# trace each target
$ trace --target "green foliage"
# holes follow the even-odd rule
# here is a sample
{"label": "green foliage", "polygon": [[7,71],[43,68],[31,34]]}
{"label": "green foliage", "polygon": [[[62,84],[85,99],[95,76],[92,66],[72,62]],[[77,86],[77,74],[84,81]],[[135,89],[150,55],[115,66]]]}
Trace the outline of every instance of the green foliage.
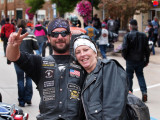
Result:
{"label": "green foliage", "polygon": [[25,1],[31,8],[30,13],[35,13],[35,12],[43,7],[43,4],[46,2],[43,0],[25,0]]}
{"label": "green foliage", "polygon": [[[56,3],[57,7],[57,11],[61,14],[64,14],[66,12],[73,12],[73,11],[75,8],[77,3],[81,1],[82,0],[51,0],[52,3]],[[93,6],[97,9],[98,9],[98,5],[100,2],[100,0],[93,0]],[[90,1],[92,4],[92,0],[87,0]]]}
{"label": "green foliage", "polygon": [[64,14],[66,12],[72,12],[76,6],[76,5],[78,1],[79,0],[51,0],[52,3],[56,3],[57,7],[57,11],[61,14]]}
{"label": "green foliage", "polygon": [[[75,8],[77,3],[81,1],[82,0],[49,0],[53,3],[56,3],[57,7],[57,10],[60,14],[61,15],[67,12],[73,12],[73,11]],[[33,8],[29,11],[32,13],[35,13],[37,10],[42,8],[44,3],[46,2],[43,0],[25,0],[26,3],[31,7]],[[97,9],[98,9],[98,5],[100,2],[100,0],[87,0],[89,1],[94,4],[92,5]]]}

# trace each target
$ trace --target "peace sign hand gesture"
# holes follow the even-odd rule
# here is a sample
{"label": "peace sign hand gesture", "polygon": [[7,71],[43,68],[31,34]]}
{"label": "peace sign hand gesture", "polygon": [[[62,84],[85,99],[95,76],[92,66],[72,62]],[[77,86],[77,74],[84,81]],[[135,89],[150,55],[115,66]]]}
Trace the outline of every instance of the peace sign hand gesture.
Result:
{"label": "peace sign hand gesture", "polygon": [[22,28],[19,28],[18,33],[15,32],[11,33],[11,34],[8,40],[8,44],[12,44],[14,46],[20,46],[21,43],[24,38],[28,36],[28,33],[26,33],[22,35],[21,36]]}
{"label": "peace sign hand gesture", "polygon": [[22,42],[22,40],[29,34],[27,33],[26,33],[22,35],[21,36],[22,30],[22,29],[21,27],[18,31],[18,33],[14,32],[12,33],[11,34],[8,40],[8,46],[7,44],[6,54],[7,58],[11,61],[17,61],[20,57],[20,52],[19,47]]}

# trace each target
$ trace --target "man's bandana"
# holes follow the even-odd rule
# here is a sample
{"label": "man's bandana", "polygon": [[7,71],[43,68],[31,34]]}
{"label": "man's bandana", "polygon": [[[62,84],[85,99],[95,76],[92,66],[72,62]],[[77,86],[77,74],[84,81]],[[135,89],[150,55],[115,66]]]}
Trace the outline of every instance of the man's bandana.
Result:
{"label": "man's bandana", "polygon": [[69,23],[68,21],[62,18],[56,18],[50,22],[48,26],[48,35],[50,35],[53,30],[57,28],[64,28],[69,32],[70,32],[70,28]]}

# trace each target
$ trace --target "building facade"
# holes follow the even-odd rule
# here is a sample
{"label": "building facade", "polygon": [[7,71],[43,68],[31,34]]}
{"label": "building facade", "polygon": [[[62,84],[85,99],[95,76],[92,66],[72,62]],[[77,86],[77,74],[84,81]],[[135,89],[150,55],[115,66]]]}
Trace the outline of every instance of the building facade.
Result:
{"label": "building facade", "polygon": [[[28,17],[26,13],[25,12],[28,7],[29,9],[29,7],[25,2],[25,0],[0,0],[0,20],[4,17],[9,17],[10,19],[14,17],[14,18],[18,20],[19,19],[28,19]],[[43,20],[45,18],[46,20],[46,18],[50,19],[53,18],[53,12],[52,5],[49,0],[45,0],[45,4],[44,4],[42,9],[41,9],[36,12],[37,18],[37,20]]]}

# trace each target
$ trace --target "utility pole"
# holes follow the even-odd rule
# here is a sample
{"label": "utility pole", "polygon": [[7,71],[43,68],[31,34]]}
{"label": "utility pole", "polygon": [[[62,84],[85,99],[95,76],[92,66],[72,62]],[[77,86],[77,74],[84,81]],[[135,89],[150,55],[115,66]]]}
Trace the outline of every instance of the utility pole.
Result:
{"label": "utility pole", "polygon": [[9,17],[7,15],[7,10],[8,12],[7,7],[7,0],[4,0],[4,10],[5,18]]}
{"label": "utility pole", "polygon": [[92,21],[93,19],[93,0],[91,0],[92,10]]}

